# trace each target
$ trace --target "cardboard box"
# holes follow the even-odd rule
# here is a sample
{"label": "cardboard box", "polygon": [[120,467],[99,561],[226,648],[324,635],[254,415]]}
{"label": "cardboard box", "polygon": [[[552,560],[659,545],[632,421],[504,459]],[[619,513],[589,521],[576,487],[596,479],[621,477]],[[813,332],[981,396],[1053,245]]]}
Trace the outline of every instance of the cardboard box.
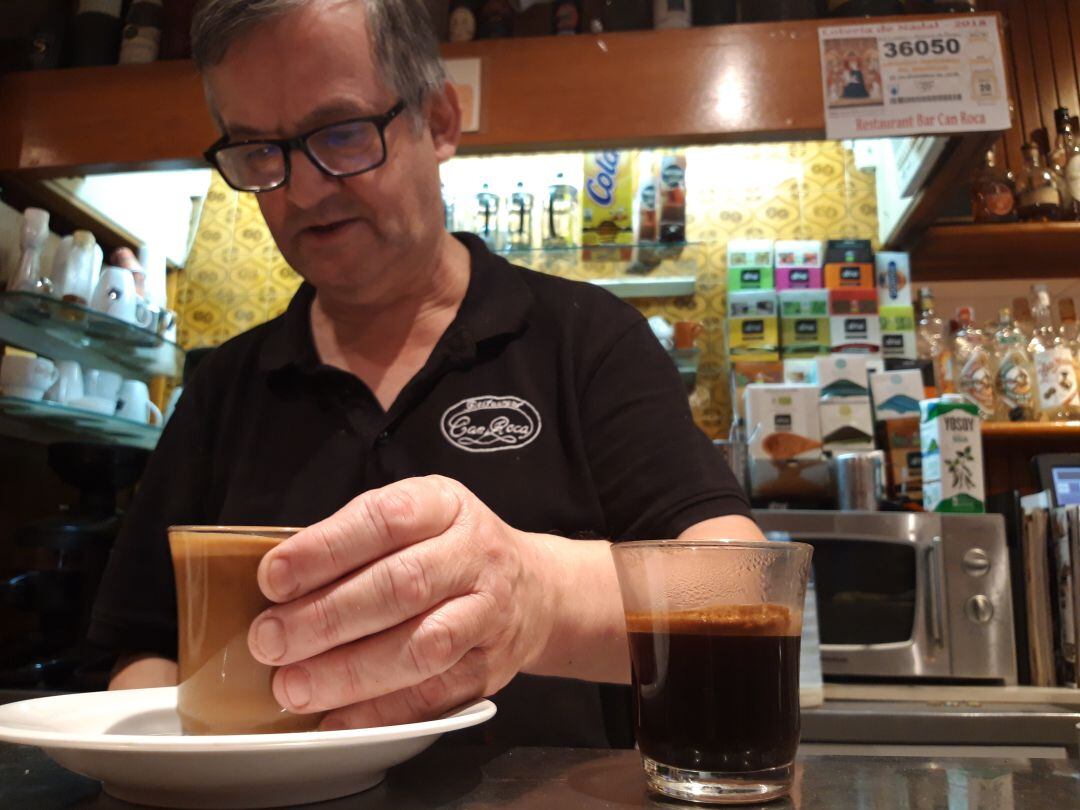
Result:
{"label": "cardboard box", "polygon": [[887,358],[906,359],[916,359],[916,340],[914,311],[910,305],[889,305],[879,307],[880,322],[883,356]]}
{"label": "cardboard box", "polygon": [[660,161],[659,184],[659,238],[663,243],[682,243],[686,241],[686,158],[684,152],[669,152],[662,155]]}
{"label": "cardboard box", "polygon": [[745,417],[745,387],[752,383],[758,383],[779,384],[784,382],[784,368],[782,363],[778,361],[763,361],[740,360],[731,362],[731,396],[732,406],[735,416],[741,419]]}
{"label": "cardboard box", "polygon": [[633,216],[636,193],[636,159],[634,151],[606,150],[601,152],[586,153],[584,157],[584,187],[582,211],[583,223],[583,246],[630,244],[634,243]]}
{"label": "cardboard box", "polygon": [[819,407],[822,442],[825,451],[833,453],[860,450],[874,450],[874,442],[870,400],[866,397],[851,397],[843,399],[823,400]]}
{"label": "cardboard box", "polygon": [[747,290],[775,290],[775,279],[773,265],[773,242],[769,240],[753,240],[739,239],[728,242],[728,292]]}
{"label": "cardboard box", "polygon": [[826,264],[823,273],[824,286],[829,289],[863,289],[874,290],[874,270],[872,264]]}
{"label": "cardboard box", "polygon": [[777,294],[773,291],[737,291],[728,293],[727,298],[728,317],[775,317],[778,313],[778,303]]}
{"label": "cardboard box", "polygon": [[751,438],[748,448],[749,457],[756,459],[781,461],[794,459],[817,460],[822,456],[817,387],[812,385],[770,385],[754,383],[745,388],[745,408],[748,434]]}
{"label": "cardboard box", "polygon": [[882,341],[879,316],[873,315],[860,315],[858,316],[831,316],[830,321],[830,348],[833,353],[866,353],[875,354],[880,353]]}
{"label": "cardboard box", "polygon": [[829,293],[825,290],[784,290],[779,293],[780,314],[782,318],[825,317],[829,315]]}
{"label": "cardboard box", "polygon": [[831,240],[827,243],[824,270],[824,285],[830,289],[857,288],[874,289],[874,269],[872,248],[869,240]]}
{"label": "cardboard box", "polygon": [[920,406],[920,439],[921,443],[924,504],[927,511],[966,513],[985,513],[985,491],[982,449],[981,424],[977,407],[955,395],[923,401]]}
{"label": "cardboard box", "polygon": [[818,382],[821,398],[826,399],[852,397],[868,397],[870,393],[868,375],[882,371],[884,367],[880,358],[857,354],[849,355],[830,354],[816,358],[818,373]]}
{"label": "cardboard box", "polygon": [[772,240],[753,239],[733,239],[728,242],[728,268],[760,268],[764,267],[773,268],[774,250],[774,244]]}
{"label": "cardboard box", "polygon": [[782,358],[797,357],[814,357],[831,352],[830,332],[830,319],[826,317],[818,318],[784,318],[780,319],[781,333],[780,339],[781,343],[780,350]]}
{"label": "cardboard box", "polygon": [[822,242],[814,240],[780,240],[775,243],[775,253],[776,285],[778,290],[793,289],[816,289],[823,287],[823,272],[824,246]]}
{"label": "cardboard box", "polygon": [[782,362],[783,368],[783,382],[787,384],[806,385],[817,385],[817,364],[815,358],[784,358]]}
{"label": "cardboard box", "polygon": [[883,371],[869,375],[870,390],[874,406],[874,416],[876,421],[884,421],[896,419],[910,419],[920,413],[919,404],[924,397],[922,373],[916,369],[900,371]]}
{"label": "cardboard box", "polygon": [[875,256],[876,280],[880,306],[912,306],[911,287],[910,257],[908,253],[893,252],[881,252]]}
{"label": "cardboard box", "polygon": [[733,360],[779,361],[779,319],[775,317],[728,317],[727,322],[728,346],[728,355]]}

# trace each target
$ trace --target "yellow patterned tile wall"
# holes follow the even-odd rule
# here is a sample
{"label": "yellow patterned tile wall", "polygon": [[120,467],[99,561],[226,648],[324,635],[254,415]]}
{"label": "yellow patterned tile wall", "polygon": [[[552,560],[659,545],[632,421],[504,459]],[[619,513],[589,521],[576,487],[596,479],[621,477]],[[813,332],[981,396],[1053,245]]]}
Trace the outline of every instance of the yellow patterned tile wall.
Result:
{"label": "yellow patterned tile wall", "polygon": [[[723,318],[726,306],[726,242],[733,238],[808,239],[857,238],[876,240],[877,222],[874,174],[856,169],[851,152],[836,141],[697,147],[687,149],[687,239],[696,245],[685,248],[679,261],[662,264],[653,275],[696,275],[696,294],[682,299],[641,299],[635,302],[646,316],[660,315],[671,321],[697,320],[705,325],[697,387],[691,399],[699,424],[713,437],[725,435],[730,419],[728,380],[725,370]],[[300,281],[274,246],[253,196],[236,193],[215,176],[209,192],[187,267],[177,275],[175,300],[180,322],[180,342],[185,348],[214,345],[282,312]],[[487,178],[514,179],[568,163],[580,167],[579,154],[456,158],[443,173],[449,184],[470,184],[476,191]],[[538,269],[580,279],[617,276],[623,267],[606,262],[582,262],[574,253],[534,260],[528,256],[515,258],[519,263],[538,265]],[[580,183],[580,170],[568,175],[568,181]]]}

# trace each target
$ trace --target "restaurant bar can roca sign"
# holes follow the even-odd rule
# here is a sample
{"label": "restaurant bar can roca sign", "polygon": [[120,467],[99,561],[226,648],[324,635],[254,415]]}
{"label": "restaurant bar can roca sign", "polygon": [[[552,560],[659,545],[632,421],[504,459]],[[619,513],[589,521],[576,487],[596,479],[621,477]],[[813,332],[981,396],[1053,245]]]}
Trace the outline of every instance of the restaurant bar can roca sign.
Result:
{"label": "restaurant bar can roca sign", "polygon": [[873,138],[1007,130],[1011,122],[1000,34],[996,16],[965,14],[942,19],[916,19],[909,22],[872,22],[824,26],[819,29],[819,38],[827,138],[832,139]]}
{"label": "restaurant bar can roca sign", "polygon": [[519,449],[533,442],[541,431],[541,418],[536,408],[528,401],[516,396],[483,395],[465,399],[446,409],[441,420],[441,431],[449,443],[467,452],[480,453]]}

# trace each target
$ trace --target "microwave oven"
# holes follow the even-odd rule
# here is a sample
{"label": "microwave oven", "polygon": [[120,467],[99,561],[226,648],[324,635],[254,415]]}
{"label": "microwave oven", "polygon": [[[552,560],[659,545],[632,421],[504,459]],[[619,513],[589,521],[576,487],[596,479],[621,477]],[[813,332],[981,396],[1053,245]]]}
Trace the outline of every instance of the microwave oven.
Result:
{"label": "microwave oven", "polygon": [[770,539],[805,542],[814,547],[812,566],[816,595],[823,674],[827,679],[908,682],[923,681],[1016,684],[1017,674],[1013,614],[1005,526],[1001,515],[956,515],[932,513],[844,512],[782,510],[754,512],[758,524]]}

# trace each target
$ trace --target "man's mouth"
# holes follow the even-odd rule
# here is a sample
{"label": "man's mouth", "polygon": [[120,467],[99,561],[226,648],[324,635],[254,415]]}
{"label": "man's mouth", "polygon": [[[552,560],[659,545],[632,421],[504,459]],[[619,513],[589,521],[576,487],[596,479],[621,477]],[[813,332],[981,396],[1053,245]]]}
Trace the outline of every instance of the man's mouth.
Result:
{"label": "man's mouth", "polygon": [[327,223],[309,226],[303,229],[302,234],[316,236],[332,236],[339,233],[349,226],[359,222],[359,218],[349,218]]}

